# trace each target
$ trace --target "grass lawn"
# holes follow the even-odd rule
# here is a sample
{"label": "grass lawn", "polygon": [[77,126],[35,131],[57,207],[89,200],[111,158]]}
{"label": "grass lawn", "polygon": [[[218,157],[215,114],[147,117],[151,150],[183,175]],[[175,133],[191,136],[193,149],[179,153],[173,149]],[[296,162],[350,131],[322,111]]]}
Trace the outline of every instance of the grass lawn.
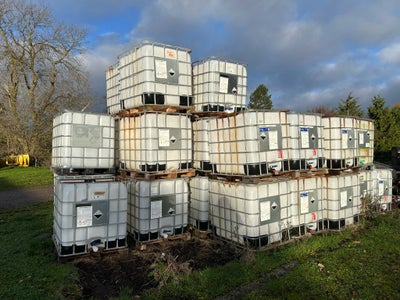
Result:
{"label": "grass lawn", "polygon": [[11,189],[22,188],[37,186],[52,185],[53,183],[53,174],[49,168],[39,167],[30,167],[26,168],[22,167],[6,167],[4,168],[0,168],[0,191],[9,190]]}
{"label": "grass lawn", "polygon": [[[178,275],[179,281],[169,283],[159,290],[147,290],[140,299],[211,299],[228,294],[241,299],[397,299],[400,292],[400,266],[399,262],[400,250],[400,210],[396,209],[390,213],[375,216],[369,221],[364,220],[360,226],[354,226],[340,232],[314,235],[310,238],[297,241],[275,249],[261,252],[248,251],[245,256],[222,266]],[[52,235],[53,205],[50,201],[17,209],[0,212],[0,299],[82,299],[82,292],[79,282],[78,270],[71,264],[59,263],[53,249]],[[10,188],[3,182],[12,182],[12,188],[36,185],[52,184],[52,174],[48,169],[36,168],[0,169],[0,190]],[[125,286],[122,291],[119,299],[132,299],[136,293]]]}
{"label": "grass lawn", "polygon": [[[179,275],[181,279],[178,283],[171,283],[158,290],[146,291],[141,299],[210,299],[227,294],[239,288],[239,293],[242,299],[396,299],[400,292],[400,266],[398,262],[400,251],[400,213],[398,209],[388,214],[379,216],[361,226],[347,229],[341,232],[323,235],[319,235],[272,250],[261,252],[249,252],[246,258],[233,261],[223,266],[207,269],[202,271]],[[78,279],[78,271],[71,264],[59,263],[54,252],[51,238],[53,217],[52,212],[52,203],[41,203],[20,209],[0,213],[0,234],[2,238],[2,245],[0,249],[0,299],[76,299],[82,297]],[[125,287],[119,299],[129,299],[136,294]],[[282,266],[292,264],[291,268],[276,273]],[[245,294],[240,293],[247,285],[253,285]],[[317,263],[323,264],[322,270]]]}

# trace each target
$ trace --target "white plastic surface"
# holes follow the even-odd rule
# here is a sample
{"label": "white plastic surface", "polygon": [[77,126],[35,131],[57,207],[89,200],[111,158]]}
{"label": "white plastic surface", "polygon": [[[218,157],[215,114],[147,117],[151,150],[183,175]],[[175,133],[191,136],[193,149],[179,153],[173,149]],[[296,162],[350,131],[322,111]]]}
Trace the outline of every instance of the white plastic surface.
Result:
{"label": "white plastic surface", "polygon": [[109,169],[114,167],[114,150],[115,128],[114,120],[111,116],[105,115],[74,112],[68,112],[54,118],[53,123],[52,154],[52,168],[97,169]]}

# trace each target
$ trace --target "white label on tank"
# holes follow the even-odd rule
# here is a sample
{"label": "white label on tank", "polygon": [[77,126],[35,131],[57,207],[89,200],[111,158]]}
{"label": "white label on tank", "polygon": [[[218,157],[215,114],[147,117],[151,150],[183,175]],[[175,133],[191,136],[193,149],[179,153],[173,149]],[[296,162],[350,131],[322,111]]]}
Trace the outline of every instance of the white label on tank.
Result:
{"label": "white label on tank", "polygon": [[308,128],[300,128],[301,147],[304,148],[309,148],[309,135]]}
{"label": "white label on tank", "polygon": [[301,214],[308,213],[309,211],[309,194],[307,192],[304,192],[300,193],[300,212]]}
{"label": "white label on tank", "polygon": [[359,133],[359,144],[362,144],[360,145],[364,144],[364,133]]}
{"label": "white label on tank", "polygon": [[220,87],[219,92],[222,93],[228,93],[228,90],[229,78],[225,76],[220,76]]}
{"label": "white label on tank", "polygon": [[276,131],[269,131],[269,148],[270,150],[274,150],[278,149],[278,132]]}
{"label": "white label on tank", "polygon": [[268,201],[264,201],[260,203],[260,221],[262,222],[270,220],[271,216],[270,211],[270,202]]}
{"label": "white label on tank", "polygon": [[169,147],[170,145],[170,131],[167,129],[159,129],[159,147]]}
{"label": "white label on tank", "polygon": [[347,191],[342,191],[340,194],[340,199],[341,207],[343,207],[347,206],[347,202],[348,198],[347,195]]}
{"label": "white label on tank", "polygon": [[76,226],[79,227],[83,227],[92,226],[92,207],[91,205],[89,206],[77,206],[77,211]]}
{"label": "white label on tank", "polygon": [[383,196],[384,194],[384,181],[380,180],[378,182],[378,196]]}
{"label": "white label on tank", "polygon": [[155,60],[155,66],[156,78],[167,79],[167,62],[163,60]]}
{"label": "white label on tank", "polygon": [[151,219],[161,218],[162,216],[162,200],[157,200],[155,201],[151,201],[151,210],[150,215],[151,213]]}
{"label": "white label on tank", "polygon": [[348,130],[342,130],[342,145],[347,148],[348,146],[348,140],[349,142],[348,134]]}

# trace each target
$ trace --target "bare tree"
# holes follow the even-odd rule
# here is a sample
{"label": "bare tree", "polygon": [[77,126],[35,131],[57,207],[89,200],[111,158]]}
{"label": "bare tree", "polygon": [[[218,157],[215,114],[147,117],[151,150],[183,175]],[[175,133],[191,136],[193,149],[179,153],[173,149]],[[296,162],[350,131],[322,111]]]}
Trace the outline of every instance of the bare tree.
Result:
{"label": "bare tree", "polygon": [[53,117],[65,109],[80,109],[91,101],[88,85],[88,80],[79,60],[79,56],[84,50],[86,35],[86,30],[73,26],[58,22],[54,19],[47,7],[30,3],[20,0],[0,0],[0,137],[2,144],[6,144],[9,151],[20,153],[28,153],[32,156],[42,160],[50,158],[52,123]]}
{"label": "bare tree", "polygon": [[327,116],[332,116],[336,114],[335,109],[327,107],[328,106],[321,105],[319,105],[315,107],[308,110],[308,112],[322,114],[320,115]]}

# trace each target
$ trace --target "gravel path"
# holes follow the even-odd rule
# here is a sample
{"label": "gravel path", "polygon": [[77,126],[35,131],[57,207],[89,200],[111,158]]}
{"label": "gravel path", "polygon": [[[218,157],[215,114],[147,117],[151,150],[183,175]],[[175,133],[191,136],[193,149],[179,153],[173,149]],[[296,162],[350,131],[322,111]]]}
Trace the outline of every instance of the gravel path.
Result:
{"label": "gravel path", "polygon": [[49,186],[42,186],[24,189],[19,189],[3,191],[0,191],[0,210],[12,209],[24,206],[32,203],[43,202],[53,200],[53,185]]}

